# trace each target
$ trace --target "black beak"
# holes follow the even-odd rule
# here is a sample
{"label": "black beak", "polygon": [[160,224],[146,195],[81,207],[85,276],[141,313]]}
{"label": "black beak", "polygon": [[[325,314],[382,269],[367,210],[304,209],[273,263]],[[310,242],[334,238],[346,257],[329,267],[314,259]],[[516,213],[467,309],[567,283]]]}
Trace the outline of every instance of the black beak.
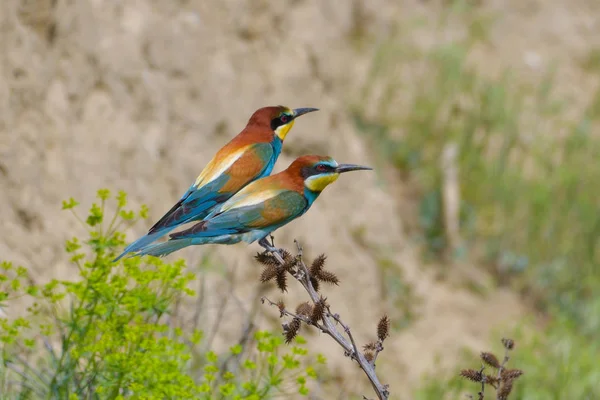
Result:
{"label": "black beak", "polygon": [[338,173],[342,173],[351,171],[362,170],[372,170],[372,168],[365,166],[350,164],[339,164],[335,171]]}
{"label": "black beak", "polygon": [[293,109],[293,111],[294,119],[298,117],[311,112],[317,111],[320,109],[314,108],[296,108],[298,109]]}

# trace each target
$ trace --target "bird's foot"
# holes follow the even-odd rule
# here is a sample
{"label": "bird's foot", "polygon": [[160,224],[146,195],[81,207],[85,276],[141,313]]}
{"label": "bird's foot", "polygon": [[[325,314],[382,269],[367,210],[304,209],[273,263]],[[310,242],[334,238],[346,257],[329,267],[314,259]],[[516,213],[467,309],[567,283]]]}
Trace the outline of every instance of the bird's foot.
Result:
{"label": "bird's foot", "polygon": [[283,250],[274,246],[274,239],[272,235],[270,236],[271,240],[270,244],[266,236],[260,240],[259,240],[258,244],[262,247],[268,252],[279,255],[283,261],[284,257],[284,253]]}

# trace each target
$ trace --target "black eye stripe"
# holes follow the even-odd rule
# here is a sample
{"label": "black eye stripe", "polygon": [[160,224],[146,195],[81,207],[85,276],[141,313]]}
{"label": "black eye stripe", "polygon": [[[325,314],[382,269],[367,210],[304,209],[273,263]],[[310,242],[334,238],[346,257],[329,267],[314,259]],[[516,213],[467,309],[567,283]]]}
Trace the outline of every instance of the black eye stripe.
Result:
{"label": "black eye stripe", "polygon": [[333,172],[335,171],[335,167],[325,164],[318,164],[308,167],[303,167],[301,171],[301,174],[304,179],[308,178],[308,177],[321,174],[325,172]]}
{"label": "black eye stripe", "polygon": [[315,166],[315,170],[318,172],[330,172],[334,170],[335,168],[329,165],[325,164],[319,164]]}
{"label": "black eye stripe", "polygon": [[280,126],[284,125],[288,123],[292,120],[292,116],[285,114],[273,119],[271,122],[271,129],[274,130],[278,128]]}

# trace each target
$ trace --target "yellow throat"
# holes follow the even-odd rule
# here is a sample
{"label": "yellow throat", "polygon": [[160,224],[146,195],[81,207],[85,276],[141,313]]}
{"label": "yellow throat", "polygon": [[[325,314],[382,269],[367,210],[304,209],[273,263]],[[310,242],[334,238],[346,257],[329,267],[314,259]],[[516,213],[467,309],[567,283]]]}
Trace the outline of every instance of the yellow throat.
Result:
{"label": "yellow throat", "polygon": [[337,180],[339,176],[339,173],[331,173],[333,174],[311,176],[305,180],[305,187],[312,191],[317,192],[321,192],[326,187]]}
{"label": "yellow throat", "polygon": [[275,129],[275,134],[279,137],[281,141],[283,141],[290,130],[293,126],[296,120],[292,120],[292,121],[285,125],[280,126]]}

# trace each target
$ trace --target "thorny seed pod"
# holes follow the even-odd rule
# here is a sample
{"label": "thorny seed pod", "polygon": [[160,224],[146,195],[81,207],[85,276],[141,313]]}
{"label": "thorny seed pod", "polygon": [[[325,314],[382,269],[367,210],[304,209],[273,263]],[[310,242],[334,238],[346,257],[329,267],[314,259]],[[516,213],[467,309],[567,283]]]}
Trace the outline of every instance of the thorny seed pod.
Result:
{"label": "thorny seed pod", "polygon": [[290,256],[289,258],[285,259],[284,264],[280,267],[285,271],[287,271],[292,272],[293,270],[296,266],[296,259]]}
{"label": "thorny seed pod", "polygon": [[277,306],[280,312],[280,317],[282,317],[286,314],[284,312],[285,310],[285,305],[283,301],[281,300],[280,299],[277,303]]}
{"label": "thorny seed pod", "polygon": [[384,315],[380,320],[377,327],[377,336],[379,340],[383,342],[389,335],[390,321],[387,315]]}
{"label": "thorny seed pod", "polygon": [[319,272],[323,269],[326,259],[326,255],[324,254],[320,254],[313,262],[310,267],[309,272],[312,275],[318,275]]}
{"label": "thorny seed pod", "polygon": [[364,355],[365,359],[369,362],[372,362],[374,359],[374,355],[373,353],[369,351],[370,352],[365,352]]}
{"label": "thorny seed pod", "polygon": [[295,262],[295,260],[291,253],[288,251],[284,249],[279,249],[283,252],[282,257],[285,263],[292,261],[293,259]]}
{"label": "thorny seed pod", "polygon": [[286,271],[281,268],[277,270],[276,279],[277,286],[282,292],[286,292],[287,290],[287,280]]}
{"label": "thorny seed pod", "polygon": [[310,278],[310,280],[314,290],[318,292],[319,291],[320,283],[315,277],[311,275]]}
{"label": "thorny seed pod", "polygon": [[317,279],[323,282],[329,283],[332,284],[339,285],[339,279],[334,273],[327,271],[322,270],[318,275],[316,275]]}
{"label": "thorny seed pod", "polygon": [[265,251],[266,252],[258,253],[256,254],[255,258],[258,263],[268,266],[278,266],[279,264],[276,258],[271,254]]}
{"label": "thorny seed pod", "polygon": [[504,381],[500,386],[500,387],[497,392],[497,399],[500,400],[507,400],[510,393],[511,393],[513,386],[513,382],[511,381]]}
{"label": "thorny seed pod", "polygon": [[493,353],[487,352],[481,352],[480,357],[484,363],[494,368],[498,369],[501,365],[498,359]]}
{"label": "thorny seed pod", "polygon": [[483,374],[479,371],[474,370],[470,369],[464,369],[460,371],[460,376],[475,382],[481,382],[483,379]]}
{"label": "thorny seed pod", "polygon": [[490,385],[495,388],[497,388],[499,381],[499,379],[494,376],[490,375],[485,375],[485,383]]}
{"label": "thorny seed pod", "polygon": [[329,283],[339,285],[339,278],[334,274],[328,271],[325,271],[323,268],[325,264],[326,257],[323,253],[314,260],[309,269],[309,273],[313,282],[313,287],[315,286],[313,281],[321,281]]}
{"label": "thorny seed pod", "polygon": [[286,344],[289,344],[296,336],[301,326],[301,320],[297,318],[294,318],[287,326],[284,330],[285,340]]}
{"label": "thorny seed pod", "polygon": [[375,351],[377,348],[377,344],[373,342],[370,342],[363,346],[363,350],[366,351]]}
{"label": "thorny seed pod", "polygon": [[307,316],[311,315],[313,308],[308,302],[303,302],[298,305],[296,309],[296,314],[300,315]]}
{"label": "thorny seed pod", "polygon": [[501,341],[506,350],[513,350],[514,346],[514,340],[507,338],[502,338]]}
{"label": "thorny seed pod", "polygon": [[506,381],[512,381],[516,379],[522,375],[524,371],[517,369],[508,369],[510,370],[506,370],[502,371],[501,376],[501,380]]}
{"label": "thorny seed pod", "polygon": [[278,266],[272,265],[265,265],[265,267],[262,272],[260,277],[261,283],[265,283],[271,280],[276,277],[278,270]]}
{"label": "thorny seed pod", "polygon": [[310,318],[311,322],[315,324],[316,323],[323,318],[324,311],[327,304],[326,303],[326,299],[321,296],[319,300],[314,304]]}

